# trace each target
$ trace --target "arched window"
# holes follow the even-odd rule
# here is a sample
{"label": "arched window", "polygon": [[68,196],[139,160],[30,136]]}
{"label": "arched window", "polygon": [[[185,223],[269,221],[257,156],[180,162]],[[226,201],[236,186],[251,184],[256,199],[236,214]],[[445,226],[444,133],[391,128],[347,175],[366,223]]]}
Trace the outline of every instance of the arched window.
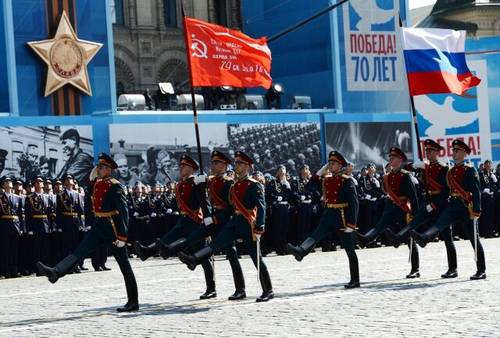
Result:
{"label": "arched window", "polygon": [[112,8],[111,10],[112,22],[114,24],[123,25],[124,23],[124,15],[123,4],[123,0],[112,0],[111,4]]}
{"label": "arched window", "polygon": [[164,19],[166,27],[177,27],[177,1],[175,0],[164,0]]}

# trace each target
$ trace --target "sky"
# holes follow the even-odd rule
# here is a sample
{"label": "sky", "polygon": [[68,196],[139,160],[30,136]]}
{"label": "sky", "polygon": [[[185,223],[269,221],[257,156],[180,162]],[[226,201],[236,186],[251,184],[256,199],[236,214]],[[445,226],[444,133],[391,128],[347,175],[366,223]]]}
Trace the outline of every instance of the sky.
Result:
{"label": "sky", "polygon": [[409,8],[412,9],[426,6],[435,4],[436,0],[409,0]]}

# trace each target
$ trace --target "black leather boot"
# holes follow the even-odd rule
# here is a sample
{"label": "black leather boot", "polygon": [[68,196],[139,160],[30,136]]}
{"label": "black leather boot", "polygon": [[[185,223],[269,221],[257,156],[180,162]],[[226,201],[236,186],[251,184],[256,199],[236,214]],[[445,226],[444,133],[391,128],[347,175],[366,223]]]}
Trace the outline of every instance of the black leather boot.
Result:
{"label": "black leather boot", "polygon": [[455,270],[453,270],[449,269],[448,271],[441,275],[441,278],[445,279],[456,278],[458,276],[456,268]]}
{"label": "black leather boot", "polygon": [[359,276],[359,266],[358,261],[356,256],[349,258],[349,264],[351,280],[348,284],[344,285],[344,288],[349,289],[355,288],[359,288],[360,287]]}
{"label": "black leather boot", "polygon": [[153,243],[148,246],[144,246],[139,243],[138,241],[134,241],[134,250],[141,260],[144,261],[148,259],[150,257],[155,255],[158,251],[158,249],[157,242]]}
{"label": "black leather boot", "polygon": [[411,236],[415,241],[418,245],[424,248],[430,240],[432,240],[439,231],[436,227],[431,227],[423,233],[422,234],[417,232],[413,230],[411,230]]}
{"label": "black leather boot", "polygon": [[256,299],[256,302],[266,302],[273,298],[274,298],[274,293],[272,289],[272,285],[269,273],[268,273],[267,269],[265,269],[260,271],[260,280],[263,291],[262,295]]}
{"label": "black leather boot", "polygon": [[228,258],[231,266],[235,288],[236,289],[233,295],[229,296],[227,300],[238,300],[245,299],[246,297],[244,276],[239,262],[237,257],[237,253],[235,248],[231,248],[231,252],[228,252]]}
{"label": "black leather boot", "polygon": [[420,276],[420,274],[418,270],[415,270],[414,272],[413,268],[407,276],[406,274],[406,278],[410,279],[419,278]]}
{"label": "black leather boot", "polygon": [[75,264],[78,262],[78,258],[73,255],[68,255],[53,268],[49,267],[45,265],[41,262],[37,262],[37,268],[40,274],[48,277],[49,281],[52,283],[56,283],[58,279],[66,275],[69,271],[73,269]]}
{"label": "black leather boot", "polygon": [[208,299],[217,297],[216,288],[214,274],[214,270],[210,260],[210,258],[203,260],[202,265],[204,272],[206,284],[206,289],[205,293],[200,296],[200,299]]}
{"label": "black leather boot", "polygon": [[293,255],[298,262],[302,261],[302,260],[311,250],[314,246],[316,242],[313,238],[309,237],[304,240],[304,241],[301,245],[297,246],[293,246],[292,244],[288,243],[286,248],[287,252]]}
{"label": "black leather boot", "polygon": [[128,267],[123,270],[122,271],[126,288],[127,295],[128,301],[123,307],[117,308],[117,312],[130,312],[139,310],[138,295],[138,290],[136,281],[135,276],[129,264]]}
{"label": "black leather boot", "polygon": [[356,231],[353,233],[355,233],[355,237],[360,247],[364,248],[373,242],[376,238],[378,234],[375,228],[374,228],[370,230],[365,234],[364,235]]}
{"label": "black leather boot", "polygon": [[181,262],[187,265],[187,266],[190,270],[194,271],[197,265],[201,263],[203,260],[207,259],[212,255],[213,251],[211,247],[208,246],[196,252],[192,255],[188,255],[181,251],[178,252],[177,255]]}
{"label": "black leather boot", "polygon": [[159,250],[160,256],[164,259],[166,259],[174,255],[182,249],[185,245],[187,243],[186,238],[179,238],[179,239],[169,244],[166,244],[161,241],[161,239],[156,239],[156,244]]}
{"label": "black leather boot", "polygon": [[475,274],[470,277],[470,280],[477,280],[486,279],[486,275],[485,272],[477,271]]}

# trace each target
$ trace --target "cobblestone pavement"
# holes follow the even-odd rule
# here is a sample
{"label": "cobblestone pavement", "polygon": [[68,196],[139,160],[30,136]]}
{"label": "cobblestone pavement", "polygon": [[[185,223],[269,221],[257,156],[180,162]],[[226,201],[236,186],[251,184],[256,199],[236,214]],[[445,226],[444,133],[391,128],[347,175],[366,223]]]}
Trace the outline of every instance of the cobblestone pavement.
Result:
{"label": "cobblestone pavement", "polygon": [[300,264],[290,256],[272,256],[265,259],[272,276],[276,298],[268,303],[254,303],[261,290],[257,282],[255,269],[246,256],[241,261],[246,277],[248,299],[232,303],[226,299],[234,290],[228,262],[222,259],[216,261],[218,298],[203,301],[197,299],[204,290],[203,272],[200,267],[193,273],[176,260],[153,259],[143,263],[134,258],[132,262],[139,286],[141,311],[129,314],[117,314],[114,309],[125,302],[125,291],[121,276],[113,259],[108,262],[113,271],[107,272],[91,272],[67,276],[54,285],[48,283],[45,278],[31,277],[12,280],[0,280],[0,336],[11,337],[42,336],[93,336],[97,337],[146,336],[178,337],[207,335],[213,337],[246,336],[277,336],[281,337],[312,336],[344,337],[349,336],[425,337],[429,336],[492,337],[500,335],[500,239],[483,240],[486,253],[488,280],[470,281],[469,276],[475,272],[472,248],[468,242],[462,241],[457,242],[459,278],[444,281],[439,275],[447,269],[444,243],[430,243],[421,253],[421,279],[408,280],[404,277],[409,271],[407,247],[358,250],[362,282],[362,289],[344,290],[342,285],[349,280],[347,258],[343,251],[311,254]]}

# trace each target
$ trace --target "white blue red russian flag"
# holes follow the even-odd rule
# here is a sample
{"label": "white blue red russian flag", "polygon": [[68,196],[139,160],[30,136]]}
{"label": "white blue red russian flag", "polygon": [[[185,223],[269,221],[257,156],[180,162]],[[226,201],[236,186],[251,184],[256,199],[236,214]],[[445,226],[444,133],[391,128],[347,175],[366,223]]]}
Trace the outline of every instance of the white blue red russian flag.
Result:
{"label": "white blue red russian flag", "polygon": [[478,85],[481,80],[473,75],[466,64],[465,53],[465,46],[466,32],[447,29],[425,28],[402,28],[402,35],[405,61],[409,85],[410,95],[414,96],[417,95],[439,93],[452,93],[460,95],[464,94],[467,90]]}

